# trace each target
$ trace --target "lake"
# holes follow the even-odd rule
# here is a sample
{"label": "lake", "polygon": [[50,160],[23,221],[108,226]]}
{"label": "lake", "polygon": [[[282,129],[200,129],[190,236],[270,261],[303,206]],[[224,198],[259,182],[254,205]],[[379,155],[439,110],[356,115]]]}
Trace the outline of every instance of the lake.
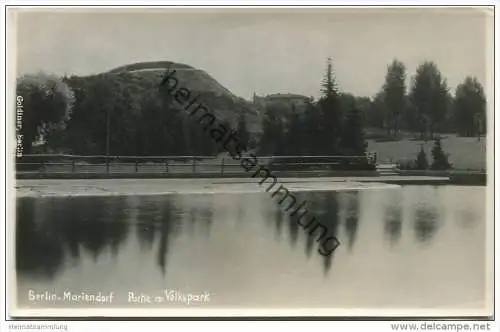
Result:
{"label": "lake", "polygon": [[[139,196],[18,198],[16,239],[17,302],[20,308],[108,307],[127,308],[139,306],[186,307],[185,302],[175,300],[162,303],[138,303],[140,295],[150,295],[151,299],[164,294],[166,289],[179,295],[194,294],[209,294],[205,301],[191,302],[189,307],[228,308],[427,308],[484,308],[486,285],[486,187],[432,186],[409,186],[386,188],[375,189],[296,193],[296,197],[310,202],[310,210],[317,219],[329,224],[341,244],[330,257],[318,254],[318,243],[300,226],[290,220],[286,212],[266,193],[198,194],[182,194]],[[64,292],[106,295],[113,291],[113,303],[61,300]],[[130,291],[137,297],[131,302]]]}

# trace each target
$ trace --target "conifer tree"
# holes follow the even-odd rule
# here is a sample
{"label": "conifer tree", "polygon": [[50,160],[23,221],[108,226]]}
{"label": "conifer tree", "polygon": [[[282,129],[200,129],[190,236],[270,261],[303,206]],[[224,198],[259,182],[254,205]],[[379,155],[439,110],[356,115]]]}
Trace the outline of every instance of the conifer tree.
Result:
{"label": "conifer tree", "polygon": [[415,163],[415,168],[418,170],[424,170],[428,169],[429,164],[428,163],[427,156],[423,147],[423,145],[422,144]]}
{"label": "conifer tree", "polygon": [[432,151],[433,162],[431,168],[434,170],[445,170],[450,169],[452,165],[450,164],[448,160],[448,156],[443,151],[440,138],[436,138],[434,144]]}
{"label": "conifer tree", "polygon": [[396,135],[400,129],[400,124],[402,113],[406,106],[406,70],[405,65],[401,61],[395,60],[388,67],[384,85],[383,88],[384,103],[385,109],[385,122],[387,131],[390,137],[391,129],[395,135]]}
{"label": "conifer tree", "polygon": [[332,59],[330,56],[327,60],[327,69],[324,76],[321,86],[322,86],[321,91],[324,99],[325,98],[337,94],[337,86],[335,78],[333,71]]}
{"label": "conifer tree", "polygon": [[322,84],[322,96],[318,103],[321,111],[320,114],[318,133],[318,149],[321,155],[334,155],[339,154],[341,149],[340,145],[340,141],[342,126],[342,114],[341,105],[334,74],[333,72],[332,59],[328,57],[326,72]]}

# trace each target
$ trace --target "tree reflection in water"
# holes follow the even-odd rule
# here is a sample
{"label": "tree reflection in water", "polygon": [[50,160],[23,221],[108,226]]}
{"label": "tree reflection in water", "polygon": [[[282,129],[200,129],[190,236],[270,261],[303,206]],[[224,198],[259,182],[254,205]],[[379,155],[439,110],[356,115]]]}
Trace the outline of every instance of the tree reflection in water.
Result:
{"label": "tree reflection in water", "polygon": [[84,197],[72,198],[66,197],[64,198],[18,198],[17,209],[16,236],[16,267],[19,273],[32,276],[51,278],[63,267],[65,259],[70,258],[77,262],[81,259],[82,251],[90,254],[95,262],[106,249],[116,254],[128,231],[128,224],[123,221],[126,211],[123,198],[115,197]]}
{"label": "tree reflection in water", "polygon": [[478,220],[480,220],[480,218],[475,210],[468,208],[464,208],[456,214],[456,216],[455,220],[457,220],[457,223],[461,229],[468,230],[475,228],[478,224]]}
{"label": "tree reflection in water", "polygon": [[[53,232],[49,231],[41,232],[40,224],[37,220],[41,209],[45,203],[41,199],[27,198],[22,198],[17,200],[16,209],[16,216],[17,220],[16,225],[16,269],[18,274],[33,276],[39,278],[53,278],[62,266],[64,258],[64,251],[62,244]],[[78,255],[78,248],[73,245],[71,252]]]}
{"label": "tree reflection in water", "polygon": [[436,207],[422,204],[420,204],[415,208],[414,230],[416,238],[419,242],[426,243],[434,236],[439,227],[439,223],[437,209]]}
{"label": "tree reflection in water", "polygon": [[388,240],[390,245],[393,246],[397,244],[401,236],[402,232],[402,210],[401,193],[398,191],[391,195],[388,203],[385,207],[384,226],[384,233]]}
{"label": "tree reflection in water", "polygon": [[[199,206],[193,207],[193,203],[186,206],[181,203],[181,199],[177,203],[178,196],[155,196],[142,200],[138,207],[138,211],[136,229],[137,236],[143,247],[153,250],[155,240],[158,239],[158,249],[156,253],[156,262],[163,276],[165,276],[167,267],[168,255],[172,240],[182,234],[184,228],[188,227],[192,236],[195,229],[200,229],[208,236],[211,228],[213,216],[212,206]],[[211,196],[206,198],[212,200]],[[188,223],[187,226],[184,222]]]}
{"label": "tree reflection in water", "polygon": [[356,240],[358,230],[359,222],[359,191],[350,191],[348,192],[344,192],[340,194],[344,197],[345,205],[346,203],[345,217],[345,221],[344,225],[347,236],[347,246],[349,251],[351,251],[353,247]]}
{"label": "tree reflection in water", "polygon": [[[317,221],[323,224],[327,229],[327,233],[324,238],[334,237],[338,238],[339,222],[339,193],[331,191],[332,192],[323,193],[322,197],[322,201],[323,207],[319,213],[313,212],[317,217]],[[325,276],[329,273],[332,265],[333,259],[336,253],[334,250],[329,256],[323,256],[323,265]]]}
{"label": "tree reflection in water", "polygon": [[[166,196],[128,197],[94,197],[18,198],[16,237],[16,268],[19,273],[30,276],[36,275],[45,278],[53,278],[64,266],[67,261],[79,264],[84,255],[89,255],[96,262],[106,252],[116,258],[130,231],[134,233],[142,252],[153,251],[158,268],[165,276],[172,239],[180,235],[185,227],[196,230],[200,229],[208,236],[213,220],[213,199],[220,199],[220,196],[209,195],[202,197],[198,203],[190,200],[183,204],[182,199],[173,195]],[[339,219],[339,193],[334,192],[308,193],[296,193],[297,201],[307,200],[309,213],[327,228],[327,232],[322,239],[338,235]],[[271,216],[277,234],[287,233],[289,242],[292,247],[296,246],[300,239],[305,239],[305,253],[308,258],[321,246],[321,241],[317,241],[317,234],[309,235],[309,230],[303,228],[288,212],[280,210],[280,206],[276,205]],[[345,226],[348,246],[353,247],[358,227],[358,193],[343,194],[349,196]],[[334,252],[330,256],[322,257],[324,270],[327,274],[331,268]],[[242,201],[242,213],[247,206]],[[270,200],[269,204],[276,204]]]}
{"label": "tree reflection in water", "polygon": [[169,237],[174,233],[172,225],[180,218],[174,218],[179,215],[173,211],[172,204],[168,197],[156,196],[141,200],[137,208],[138,210],[136,224],[136,233],[142,247],[152,250],[156,237],[159,241],[156,261],[162,273],[165,274],[166,268],[169,245]]}
{"label": "tree reflection in water", "polygon": [[275,223],[276,237],[277,239],[281,239],[281,237],[283,230],[283,226],[285,218],[285,211],[284,213],[281,209],[277,208],[274,212],[274,219]]}
{"label": "tree reflection in water", "polygon": [[[337,237],[339,224],[339,197],[337,192],[322,192],[320,193],[308,192],[293,193],[299,203],[307,200],[307,209],[311,217],[315,217],[316,223],[320,223],[326,227],[327,233],[321,238],[324,239],[333,236]],[[276,217],[280,218],[284,214],[288,223],[290,244],[293,248],[296,244],[301,232],[304,232],[305,242],[305,253],[307,258],[310,258],[314,250],[319,248],[322,241],[318,242],[318,231],[310,235],[308,230],[298,224],[296,216],[290,218],[290,213],[286,212],[276,212]],[[352,242],[355,238],[355,234],[357,230],[357,212],[353,214],[352,209],[357,210],[357,201],[351,205],[350,229]],[[323,266],[325,274],[330,271],[333,257],[336,253],[334,252],[328,256],[321,256],[323,260]],[[352,199],[357,200],[357,194]],[[277,218],[276,223],[282,223]],[[277,205],[277,209],[281,208]]]}
{"label": "tree reflection in water", "polygon": [[21,275],[53,278],[64,266],[65,262],[69,260],[79,265],[83,255],[88,252],[95,263],[106,250],[115,258],[130,231],[130,224],[135,226],[136,237],[142,250],[152,251],[156,240],[158,244],[156,255],[156,262],[162,273],[165,274],[168,254],[171,238],[180,235],[182,231],[182,216],[191,228],[201,223],[199,228],[208,236],[213,217],[211,207],[199,207],[193,211],[192,204],[181,210],[176,206],[171,196],[148,196],[144,198],[136,197],[133,205],[128,197],[101,197],[19,198],[17,205],[16,242],[16,269]]}
{"label": "tree reflection in water", "polygon": [[[424,245],[428,245],[435,235],[441,224],[441,218],[445,216],[439,214],[438,206],[442,200],[440,197],[440,193],[442,193],[437,186],[430,186],[426,187],[418,187],[418,192],[415,188],[412,196],[413,214],[413,228],[415,239],[418,242]],[[444,213],[447,211],[442,211],[440,212]]]}

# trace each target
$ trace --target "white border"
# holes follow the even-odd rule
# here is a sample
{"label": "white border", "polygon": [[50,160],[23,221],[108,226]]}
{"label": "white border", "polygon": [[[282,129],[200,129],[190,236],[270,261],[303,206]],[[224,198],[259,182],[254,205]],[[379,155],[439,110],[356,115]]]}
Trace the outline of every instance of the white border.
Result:
{"label": "white border", "polygon": [[449,317],[473,317],[486,316],[486,311],[482,309],[473,310],[469,309],[453,309],[447,308],[419,309],[383,308],[385,309],[334,308],[270,309],[239,309],[235,308],[219,309],[200,309],[190,308],[182,309],[128,308],[120,309],[116,308],[110,309],[101,308],[91,309],[72,309],[16,309],[11,311],[14,317],[29,317],[33,318],[40,317],[123,317],[127,318],[148,317],[160,318],[177,317],[254,317],[293,317],[297,316],[306,317],[347,317],[355,319],[357,317],[401,318],[416,317],[436,318]]}
{"label": "white border", "polygon": [[234,7],[251,6],[255,7],[270,6],[276,6],[282,8],[297,6],[306,7],[314,7],[323,6],[327,7],[338,6],[347,6],[351,7],[358,6],[416,6],[420,7],[425,6],[479,6],[493,5],[498,2],[493,0],[485,1],[462,1],[444,0],[439,1],[425,0],[420,1],[418,0],[359,0],[355,1],[341,0],[334,1],[330,0],[308,0],[304,1],[296,0],[283,0],[279,1],[263,0],[242,0],[238,1],[226,0],[197,0],[171,1],[153,0],[145,1],[123,0],[111,0],[106,1],[92,0],[83,1],[71,0],[55,0],[42,2],[35,0],[4,0],[6,5],[35,6],[62,6],[66,7],[73,6],[117,6],[121,7],[128,6],[136,6],[140,7],[153,6],[192,6],[201,7],[205,6]]}

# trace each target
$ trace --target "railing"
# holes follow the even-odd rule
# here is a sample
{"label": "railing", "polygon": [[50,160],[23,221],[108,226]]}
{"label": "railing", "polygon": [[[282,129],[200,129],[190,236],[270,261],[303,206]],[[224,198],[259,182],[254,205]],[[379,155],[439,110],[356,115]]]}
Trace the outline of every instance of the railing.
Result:
{"label": "railing", "polygon": [[[26,155],[16,160],[16,169],[18,173],[61,174],[169,174],[208,174],[221,176],[247,173],[239,161],[227,156],[113,156],[97,155],[85,156],[58,154],[37,154],[33,155]],[[295,172],[322,172],[347,165],[370,165],[373,161],[370,156],[267,156],[257,157],[257,165],[267,167],[271,170],[282,171],[291,170]]]}

